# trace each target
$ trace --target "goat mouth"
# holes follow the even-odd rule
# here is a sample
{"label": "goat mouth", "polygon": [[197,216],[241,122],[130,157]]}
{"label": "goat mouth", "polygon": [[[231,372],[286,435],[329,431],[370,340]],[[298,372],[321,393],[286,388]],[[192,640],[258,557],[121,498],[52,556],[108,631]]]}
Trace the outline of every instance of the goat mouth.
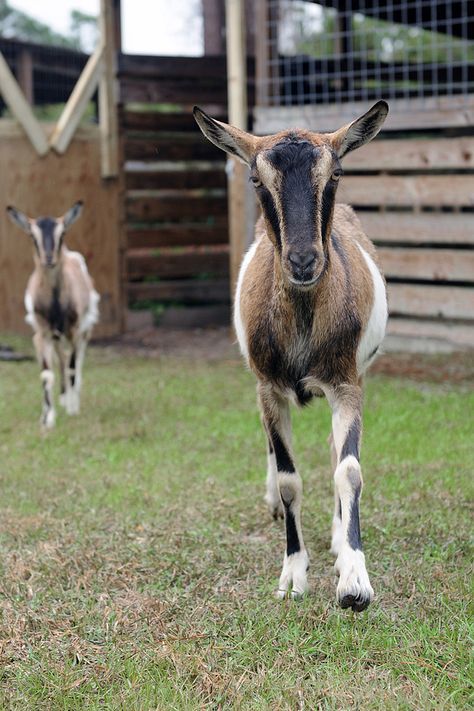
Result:
{"label": "goat mouth", "polygon": [[287,277],[292,285],[299,288],[307,288],[312,286],[316,284],[320,277],[320,274],[319,274],[308,280],[297,280],[291,277]]}

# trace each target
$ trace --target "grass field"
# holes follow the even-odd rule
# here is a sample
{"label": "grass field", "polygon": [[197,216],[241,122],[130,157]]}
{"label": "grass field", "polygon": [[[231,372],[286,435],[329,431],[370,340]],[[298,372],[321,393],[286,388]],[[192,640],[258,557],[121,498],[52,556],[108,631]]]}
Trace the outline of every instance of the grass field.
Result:
{"label": "grass field", "polygon": [[416,382],[377,375],[368,379],[362,457],[365,486],[362,507],[362,523],[368,567],[377,598],[367,612],[358,615],[337,608],[329,544],[333,500],[327,441],[330,420],[327,405],[320,401],[294,417],[296,455],[305,484],[303,523],[311,560],[309,596],[300,604],[273,600],[283,554],[283,525],[270,520],[264,506],[265,446],[256,409],[253,377],[235,360],[211,362],[120,355],[117,350],[93,348],[86,364],[82,415],[70,419],[60,411],[56,430],[44,438],[39,434],[40,386],[35,363],[0,363],[1,547],[0,707],[7,709],[122,709],[126,711],[160,709],[471,709],[470,680],[469,600],[472,481],[472,419],[474,396],[467,383]]}

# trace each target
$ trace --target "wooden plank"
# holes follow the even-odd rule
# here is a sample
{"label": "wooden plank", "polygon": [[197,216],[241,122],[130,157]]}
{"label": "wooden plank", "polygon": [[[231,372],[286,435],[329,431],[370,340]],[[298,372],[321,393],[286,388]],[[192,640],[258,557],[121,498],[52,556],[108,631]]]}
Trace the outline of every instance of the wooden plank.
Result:
{"label": "wooden plank", "polygon": [[427,341],[444,342],[452,346],[453,349],[474,349],[474,325],[458,324],[452,324],[439,321],[416,319],[394,318],[390,318],[388,322],[387,333],[389,338],[393,337],[411,339],[421,345],[424,340]]}
{"label": "wooden plank", "polygon": [[442,206],[457,207],[467,206],[474,207],[474,179],[461,175],[452,175],[382,176],[352,176],[348,175],[341,179],[337,196],[339,202],[347,202],[354,206],[375,206],[438,207]]}
{"label": "wooden plank", "polygon": [[402,284],[388,283],[388,298],[390,315],[411,316],[450,319],[461,319],[474,320],[474,288]]}
{"label": "wooden plank", "polygon": [[225,219],[227,215],[227,197],[189,197],[183,198],[169,197],[161,199],[151,198],[128,198],[126,202],[127,220],[140,222],[166,220],[185,220],[200,219],[212,217]]}
{"label": "wooden plank", "polygon": [[[191,112],[185,112],[179,113],[173,112],[143,111],[123,110],[121,117],[121,126],[127,131],[148,131],[157,132],[161,131],[174,132],[190,132],[194,133],[196,130],[196,123]],[[223,121],[227,121],[227,116],[224,114],[212,116]]]}
{"label": "wooden plank", "polygon": [[383,243],[442,244],[474,244],[474,222],[473,215],[468,213],[386,212],[379,212],[359,211],[358,216],[367,235],[378,243]]}
{"label": "wooden plank", "polygon": [[171,253],[169,251],[155,256],[150,254],[139,255],[138,253],[128,254],[126,259],[128,280],[137,280],[146,277],[169,278],[184,278],[195,277],[201,274],[206,274],[216,276],[226,276],[229,272],[229,257],[227,248],[219,251],[191,251]]}
{"label": "wooden plank", "polygon": [[229,279],[186,279],[181,280],[151,283],[129,283],[127,289],[130,301],[150,300],[180,302],[185,304],[202,303],[227,303],[229,299]]}
{"label": "wooden plank", "polygon": [[423,279],[437,281],[461,281],[474,282],[474,250],[462,249],[453,250],[445,249],[423,249],[415,248],[411,249],[379,247],[378,252],[386,278]]}
{"label": "wooden plank", "polygon": [[173,140],[167,137],[156,136],[152,138],[148,137],[140,138],[126,138],[124,142],[124,152],[125,160],[158,161],[181,161],[202,160],[219,161],[224,163],[223,153],[201,135],[197,133],[198,129],[196,127],[196,134],[190,136],[187,141],[182,138]]}
{"label": "wooden plank", "polygon": [[62,154],[66,151],[87,106],[98,85],[103,68],[104,44],[101,42],[89,59],[71,95],[64,108],[54,131],[50,139],[50,145],[57,153]]}
{"label": "wooden plank", "polygon": [[127,234],[127,244],[129,248],[149,248],[195,246],[221,244],[227,244],[228,240],[228,232],[227,228],[202,225],[194,226],[177,224],[179,225],[168,225],[155,229],[128,229]]}
{"label": "wooden plank", "polygon": [[362,150],[357,150],[350,153],[343,159],[344,170],[371,170],[390,171],[403,169],[407,170],[454,169],[474,169],[474,137],[458,137],[456,138],[410,139],[382,140],[378,139],[364,146]]}
{"label": "wooden plank", "polygon": [[101,0],[99,24],[102,41],[104,45],[103,62],[103,70],[99,84],[99,121],[101,136],[101,173],[103,178],[117,177],[119,168],[118,147],[118,122],[117,111],[118,89],[116,82],[116,48],[115,44],[116,34],[116,29],[114,13],[118,9],[108,0]]}
{"label": "wooden plank", "polygon": [[[474,96],[439,96],[420,99],[412,98],[408,101],[404,99],[390,100],[390,113],[384,125],[383,131],[394,131],[424,129],[431,130],[450,127],[469,127],[474,125]],[[332,131],[349,122],[366,112],[369,107],[367,101],[342,104],[293,106],[255,107],[254,133],[265,135],[296,126],[319,132]]]}
{"label": "wooden plank", "polygon": [[0,53],[0,93],[12,114],[19,122],[38,155],[43,156],[47,154],[49,150],[48,140],[41,126],[34,115],[31,108],[26,99],[1,52]]}
{"label": "wooden plank", "polygon": [[169,190],[210,189],[225,189],[227,184],[224,166],[220,169],[206,170],[142,171],[127,171],[125,174],[126,188],[129,190],[156,190],[165,189]]}
{"label": "wooden plank", "polygon": [[182,81],[178,83],[174,80],[163,80],[159,82],[152,78],[144,79],[127,78],[120,81],[120,103],[172,103],[190,106],[196,103],[224,105],[226,100],[225,82],[216,82],[208,86],[195,80]]}
{"label": "wooden plank", "polygon": [[118,72],[120,78],[133,77],[147,77],[155,81],[160,80],[179,80],[183,78],[206,79],[221,79],[226,77],[226,56],[181,57],[177,56],[164,56],[142,55],[120,54],[118,62]]}

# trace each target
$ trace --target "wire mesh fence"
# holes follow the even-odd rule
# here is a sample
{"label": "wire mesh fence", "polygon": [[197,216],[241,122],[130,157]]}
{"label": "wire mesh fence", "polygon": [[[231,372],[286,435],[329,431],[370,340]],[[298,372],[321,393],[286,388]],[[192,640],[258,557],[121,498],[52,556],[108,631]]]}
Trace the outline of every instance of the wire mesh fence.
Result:
{"label": "wire mesh fence", "polygon": [[265,61],[259,87],[263,105],[277,106],[309,104],[327,104],[370,100],[375,98],[404,99],[466,95],[474,93],[474,4],[468,0],[445,2],[438,0],[328,0],[318,3],[300,0],[268,0],[263,41],[266,45]]}

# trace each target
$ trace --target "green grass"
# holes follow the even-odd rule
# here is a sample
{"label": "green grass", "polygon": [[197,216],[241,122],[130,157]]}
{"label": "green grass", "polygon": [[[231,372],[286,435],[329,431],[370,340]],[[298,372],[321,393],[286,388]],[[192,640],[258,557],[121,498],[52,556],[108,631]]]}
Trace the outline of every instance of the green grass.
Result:
{"label": "green grass", "polygon": [[302,603],[278,602],[271,597],[280,573],[284,536],[282,526],[269,520],[263,503],[265,447],[256,409],[253,378],[237,361],[211,362],[120,355],[117,350],[92,348],[87,355],[82,414],[70,419],[60,411],[56,430],[44,438],[39,432],[40,386],[35,363],[0,363],[1,549],[0,706],[11,709],[135,709],[471,709],[468,620],[472,479],[472,418],[474,395],[465,384],[418,382],[373,375],[367,382],[362,459],[365,483],[362,522],[368,568],[377,598],[368,611],[359,615],[335,607],[332,559],[328,551],[332,504],[332,486],[326,440],[330,422],[328,407],[321,401],[294,416],[296,453],[305,485],[303,524],[311,560],[309,596]]}

